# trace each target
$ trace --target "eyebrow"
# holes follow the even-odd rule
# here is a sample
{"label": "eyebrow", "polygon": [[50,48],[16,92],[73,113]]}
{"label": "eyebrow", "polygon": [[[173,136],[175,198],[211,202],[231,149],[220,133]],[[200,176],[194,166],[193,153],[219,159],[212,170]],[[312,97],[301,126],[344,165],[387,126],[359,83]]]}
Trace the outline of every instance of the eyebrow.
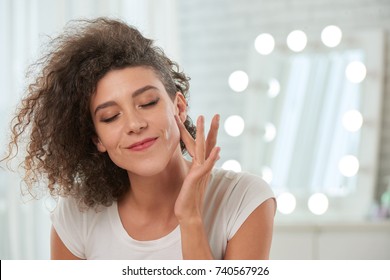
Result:
{"label": "eyebrow", "polygon": [[[151,89],[159,90],[158,89],[158,88],[154,86],[150,85],[147,85],[143,87],[138,89],[131,94],[132,98],[134,98],[138,96]],[[115,106],[117,103],[114,101],[108,101],[106,102],[101,104],[97,106],[94,112],[95,116],[99,110],[112,106]]]}

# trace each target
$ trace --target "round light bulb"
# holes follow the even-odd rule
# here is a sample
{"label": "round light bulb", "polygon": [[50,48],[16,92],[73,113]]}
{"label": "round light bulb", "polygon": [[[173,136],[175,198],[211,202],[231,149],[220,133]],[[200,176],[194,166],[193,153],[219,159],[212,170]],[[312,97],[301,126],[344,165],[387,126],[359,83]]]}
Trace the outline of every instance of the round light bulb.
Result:
{"label": "round light bulb", "polygon": [[290,193],[286,192],[282,193],[277,197],[277,210],[283,214],[290,214],[295,210],[296,206],[296,200],[294,195]]}
{"label": "round light bulb", "polygon": [[307,37],[305,33],[303,31],[299,30],[295,30],[290,33],[287,38],[287,44],[290,49],[295,52],[299,52],[303,50],[306,47],[307,43]]}
{"label": "round light bulb", "polygon": [[271,168],[267,166],[264,166],[261,171],[261,176],[265,182],[266,181],[269,184],[271,184],[273,177],[273,172]]}
{"label": "round light bulb", "polygon": [[339,167],[339,170],[343,176],[350,177],[352,177],[356,175],[359,169],[359,161],[356,157],[351,155],[346,155],[348,156],[345,156],[340,159],[338,167]]}
{"label": "round light bulb", "polygon": [[240,172],[242,169],[241,170],[241,165],[238,161],[234,160],[228,160],[223,163],[222,168],[226,170],[231,170],[236,172]]}
{"label": "round light bulb", "polygon": [[316,193],[311,196],[308,201],[308,207],[311,212],[316,215],[321,215],[325,213],[328,209],[329,203],[327,196],[321,193]]}
{"label": "round light bulb", "polygon": [[350,63],[349,63],[346,68],[346,76],[349,81],[353,83],[359,83],[363,81],[365,79],[367,72],[366,66],[361,62],[359,61],[354,61]]}
{"label": "round light bulb", "polygon": [[261,34],[256,37],[254,45],[257,52],[263,55],[267,55],[271,53],[274,49],[275,45],[275,41],[272,35],[271,35],[267,33],[262,33],[264,34]]}
{"label": "round light bulb", "polygon": [[236,115],[232,115],[227,118],[224,123],[224,127],[227,134],[234,137],[241,135],[244,130],[245,124],[245,122],[241,116]]}
{"label": "round light bulb", "polygon": [[355,110],[351,110],[347,112],[343,115],[343,117],[342,122],[345,129],[349,131],[354,132],[358,131],[361,127],[363,123],[363,119],[362,115],[359,111]]}
{"label": "round light bulb", "polygon": [[335,47],[340,44],[342,37],[342,32],[340,28],[336,26],[332,25],[331,25],[324,28],[321,34],[321,39],[325,46],[330,47],[330,48]]}
{"label": "round light bulb", "polygon": [[276,127],[271,123],[266,123],[265,126],[264,140],[267,142],[271,142],[275,139],[277,131],[276,132]]}
{"label": "round light bulb", "polygon": [[269,80],[268,85],[268,95],[270,98],[274,98],[279,95],[280,91],[280,84],[278,80],[274,78],[273,78]]}
{"label": "round light bulb", "polygon": [[237,70],[230,74],[228,81],[229,85],[232,90],[236,92],[240,92],[244,91],[247,87],[249,83],[249,78],[246,72],[239,70]]}

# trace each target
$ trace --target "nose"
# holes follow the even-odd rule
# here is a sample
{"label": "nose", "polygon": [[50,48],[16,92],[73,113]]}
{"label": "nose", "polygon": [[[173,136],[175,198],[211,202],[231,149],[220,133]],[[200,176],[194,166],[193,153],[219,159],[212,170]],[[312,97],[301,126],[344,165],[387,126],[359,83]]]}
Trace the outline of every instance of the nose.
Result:
{"label": "nose", "polygon": [[125,118],[126,122],[125,129],[127,134],[130,134],[135,133],[135,134],[139,133],[147,127],[147,122],[139,113],[135,111],[136,112],[129,112],[127,113],[127,117]]}

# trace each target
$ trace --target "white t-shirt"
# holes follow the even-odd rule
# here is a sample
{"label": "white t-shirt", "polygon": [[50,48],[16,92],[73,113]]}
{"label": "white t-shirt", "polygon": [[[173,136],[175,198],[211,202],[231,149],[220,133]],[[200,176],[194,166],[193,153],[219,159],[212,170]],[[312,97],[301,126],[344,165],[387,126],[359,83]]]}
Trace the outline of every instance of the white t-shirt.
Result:
{"label": "white t-shirt", "polygon": [[[128,235],[122,224],[119,215],[116,201],[109,207],[105,207],[99,211],[92,209],[80,212],[74,198],[61,198],[51,217],[54,228],[65,245],[75,256],[84,259],[131,259],[135,260],[148,259],[182,259],[180,227],[176,227],[171,233],[157,240],[145,241],[139,241],[132,238]],[[206,190],[203,213],[203,221],[213,255],[217,259],[223,259],[227,244],[250,214],[263,202],[269,198],[274,197],[272,190],[260,177],[247,173],[237,173],[220,169],[213,169],[209,184]]]}

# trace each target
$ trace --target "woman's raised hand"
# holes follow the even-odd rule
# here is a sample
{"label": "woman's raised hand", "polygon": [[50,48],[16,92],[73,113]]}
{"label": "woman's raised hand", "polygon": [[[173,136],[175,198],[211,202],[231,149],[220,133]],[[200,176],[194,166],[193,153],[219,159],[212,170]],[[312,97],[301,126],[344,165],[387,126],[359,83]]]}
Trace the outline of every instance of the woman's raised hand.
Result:
{"label": "woman's raised hand", "polygon": [[180,223],[188,221],[189,222],[201,219],[201,212],[203,204],[205,189],[207,186],[212,169],[219,157],[220,148],[216,146],[219,123],[219,115],[215,115],[212,120],[207,138],[205,140],[204,123],[204,116],[197,117],[197,135],[195,140],[193,138],[179,118],[178,116],[175,116],[180,132],[181,138],[185,145],[188,152],[192,158],[192,164],[189,172],[183,183],[182,187],[175,204],[175,214]]}

